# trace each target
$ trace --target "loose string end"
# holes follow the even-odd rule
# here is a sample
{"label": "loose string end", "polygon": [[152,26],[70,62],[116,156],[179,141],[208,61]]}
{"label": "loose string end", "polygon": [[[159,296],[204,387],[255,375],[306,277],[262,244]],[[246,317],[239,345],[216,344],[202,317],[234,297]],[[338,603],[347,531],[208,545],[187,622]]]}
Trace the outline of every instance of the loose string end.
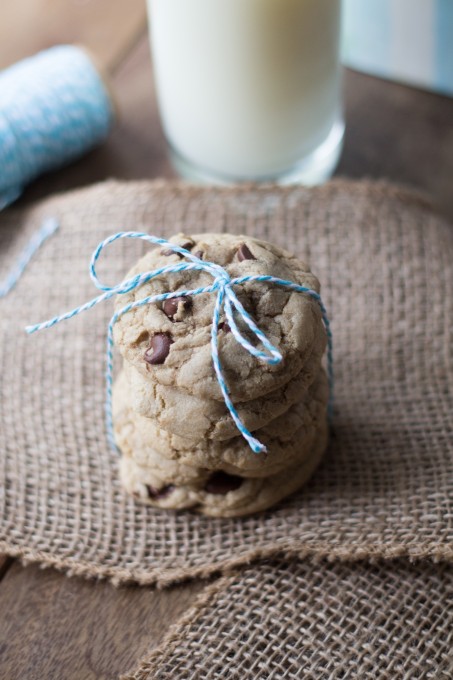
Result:
{"label": "loose string end", "polygon": [[243,435],[246,439],[250,447],[255,454],[263,453],[267,453],[267,447],[258,440],[255,438],[251,436],[247,436],[246,437],[244,433],[242,433]]}
{"label": "loose string end", "polygon": [[25,271],[28,265],[34,256],[44,243],[49,238],[59,229],[59,223],[57,219],[53,217],[49,217],[44,219],[41,226],[28,243],[17,259],[10,272],[4,281],[0,283],[0,298],[6,297],[18,283]]}

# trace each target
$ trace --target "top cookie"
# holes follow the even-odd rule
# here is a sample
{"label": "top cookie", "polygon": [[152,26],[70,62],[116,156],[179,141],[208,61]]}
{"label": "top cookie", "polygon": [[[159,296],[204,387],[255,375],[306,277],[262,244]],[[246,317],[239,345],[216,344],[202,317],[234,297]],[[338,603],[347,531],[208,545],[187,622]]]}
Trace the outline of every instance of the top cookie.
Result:
{"label": "top cookie", "polygon": [[[144,305],[121,316],[114,329],[114,339],[124,358],[150,379],[204,398],[223,401],[212,363],[210,336],[216,293],[207,293],[188,298]],[[236,341],[222,315],[219,327],[219,354],[225,378],[233,400],[247,401],[262,396],[286,383],[299,372],[319,340],[322,321],[319,306],[308,295],[290,291],[283,287],[261,282],[248,282],[234,288],[240,301],[267,337],[281,352],[283,360],[275,365],[270,365],[254,357]],[[220,264],[233,277],[248,275],[270,275],[295,282],[319,292],[319,282],[306,265],[288,252],[266,242],[249,237],[223,234],[204,234],[188,236],[180,233],[169,241],[184,247],[199,258]],[[162,275],[133,291],[117,297],[116,311],[130,303],[148,296],[211,285],[214,279],[208,272],[194,270]],[[180,262],[183,258],[169,250],[155,249],[143,257],[128,273],[127,277]],[[241,331],[247,329],[242,321],[236,320]]]}

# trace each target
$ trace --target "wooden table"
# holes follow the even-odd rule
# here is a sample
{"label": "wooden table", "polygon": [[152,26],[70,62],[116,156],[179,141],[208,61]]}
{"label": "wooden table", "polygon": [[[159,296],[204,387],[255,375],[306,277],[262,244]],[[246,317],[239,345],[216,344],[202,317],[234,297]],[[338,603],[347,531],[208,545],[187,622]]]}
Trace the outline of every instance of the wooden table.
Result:
{"label": "wooden table", "polygon": [[[191,603],[204,584],[194,582],[161,591],[134,587],[116,589],[103,582],[96,583],[63,576],[53,570],[42,570],[35,566],[22,567],[17,561],[0,557],[0,679],[93,680],[110,679],[134,666],[138,659],[159,642],[167,629]],[[107,143],[67,169],[42,178],[27,190],[22,202],[111,177],[127,179],[174,176],[167,157],[152,87],[152,75],[148,46],[144,0],[15,0],[3,6],[0,28],[0,68],[51,44],[70,42],[84,43],[96,53],[102,66],[109,72],[117,95],[121,118]],[[453,100],[347,71],[345,75],[345,94],[347,129],[344,153],[337,172],[341,176],[385,178],[426,191],[441,212],[453,220]]]}

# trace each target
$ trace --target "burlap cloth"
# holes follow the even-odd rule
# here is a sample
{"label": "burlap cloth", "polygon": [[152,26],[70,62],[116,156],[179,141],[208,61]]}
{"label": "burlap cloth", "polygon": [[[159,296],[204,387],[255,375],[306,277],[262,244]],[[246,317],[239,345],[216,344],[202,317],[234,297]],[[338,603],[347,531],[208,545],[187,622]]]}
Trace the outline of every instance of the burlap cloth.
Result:
{"label": "burlap cloth", "polygon": [[[45,216],[58,216],[62,229],[39,252],[15,290],[0,303],[0,460],[1,497],[0,551],[75,573],[162,586],[183,578],[214,573],[275,554],[346,560],[406,557],[451,561],[453,557],[452,405],[453,231],[419,199],[381,184],[338,182],[317,189],[287,188],[200,189],[157,183],[108,183],[47,200],[31,208],[9,211],[0,216],[0,271],[4,272]],[[116,458],[106,443],[103,408],[105,334],[112,307],[111,303],[29,338],[22,327],[77,306],[97,293],[88,276],[88,259],[99,240],[118,230],[146,230],[163,236],[176,232],[224,231],[249,234],[273,241],[309,260],[323,287],[323,297],[331,316],[335,343],[336,399],[333,436],[325,461],[306,488],[273,511],[245,519],[209,519],[189,513],[166,513],[136,504],[119,487]],[[117,243],[100,267],[108,282],[118,282],[146,245]],[[344,579],[347,573],[340,565],[330,578]],[[294,566],[303,580],[304,567]]]}
{"label": "burlap cloth", "polygon": [[140,669],[123,680],[172,680],[176,679],[231,680],[338,680],[342,679],[371,680],[450,680],[453,676],[453,569],[445,564],[432,565],[429,569],[419,563],[413,565],[398,560],[377,565],[358,563],[313,564],[309,561],[281,561],[247,567],[240,573],[219,579],[202,594],[197,602],[174,627],[161,646],[142,663]]}

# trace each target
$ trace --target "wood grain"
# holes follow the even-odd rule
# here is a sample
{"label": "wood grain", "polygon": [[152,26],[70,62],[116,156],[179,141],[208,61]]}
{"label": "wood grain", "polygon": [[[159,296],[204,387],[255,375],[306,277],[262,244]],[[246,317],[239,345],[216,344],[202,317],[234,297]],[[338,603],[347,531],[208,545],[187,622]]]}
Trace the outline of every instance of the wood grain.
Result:
{"label": "wood grain", "polygon": [[170,588],[162,591],[136,587],[124,587],[116,589],[110,584],[66,577],[52,570],[42,570],[35,566],[24,568],[15,562],[5,575],[0,588],[0,677],[9,680],[109,680],[134,667],[139,659],[159,643],[170,624],[176,620],[189,605],[203,586],[196,583]]}
{"label": "wood grain", "polygon": [[345,97],[346,129],[345,148],[337,171],[338,175],[357,178],[382,178],[407,185],[426,192],[440,211],[453,221],[453,99],[368,76],[352,71],[345,71]]}
{"label": "wood grain", "polygon": [[2,580],[13,561],[12,559],[5,555],[0,555],[0,581]]}
{"label": "wood grain", "polygon": [[146,11],[145,0],[87,0],[3,0],[1,5],[0,40],[0,69],[36,52],[56,44],[81,43],[88,47],[95,55],[103,68],[112,69],[136,41],[137,34],[142,31],[146,23]]}

